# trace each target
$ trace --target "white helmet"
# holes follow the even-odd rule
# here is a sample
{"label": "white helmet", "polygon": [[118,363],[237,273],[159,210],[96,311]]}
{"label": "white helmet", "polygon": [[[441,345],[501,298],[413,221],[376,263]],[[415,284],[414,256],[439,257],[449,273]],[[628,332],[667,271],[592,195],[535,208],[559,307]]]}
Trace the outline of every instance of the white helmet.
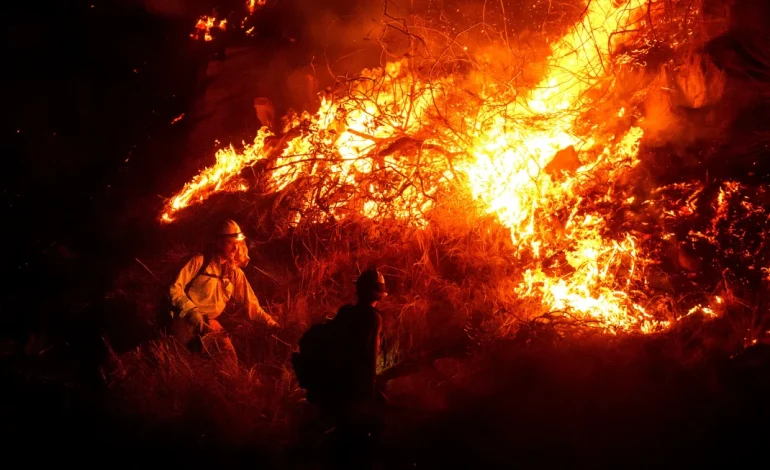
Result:
{"label": "white helmet", "polygon": [[218,238],[228,237],[227,238],[233,237],[237,240],[244,240],[245,238],[238,224],[234,221],[230,219],[224,220],[216,232]]}

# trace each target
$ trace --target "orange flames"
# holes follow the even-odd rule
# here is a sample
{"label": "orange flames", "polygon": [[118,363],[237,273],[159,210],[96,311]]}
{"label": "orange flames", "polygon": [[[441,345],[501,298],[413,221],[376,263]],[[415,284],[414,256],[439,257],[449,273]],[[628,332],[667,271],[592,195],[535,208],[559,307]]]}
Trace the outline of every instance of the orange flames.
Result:
{"label": "orange flames", "polygon": [[525,97],[490,79],[481,72],[423,80],[406,60],[389,63],[385,68],[362,71],[362,78],[342,96],[323,96],[319,112],[287,119],[282,149],[268,143],[273,134],[264,127],[251,144],[238,151],[232,146],[217,151],[215,164],[203,170],[168,202],[160,220],[170,223],[179,211],[218,192],[248,190],[239,176],[242,169],[272,157],[270,178],[273,191],[281,191],[302,178],[317,178],[317,193],[331,192],[333,186],[355,187],[369,175],[383,172],[405,183],[365,187],[367,198],[307,198],[307,205],[324,199],[323,217],[340,220],[350,216],[405,219],[420,227],[429,222],[431,209],[445,197],[460,193],[469,195],[480,210],[493,215],[510,231],[522,277],[513,290],[518,297],[539,300],[547,311],[559,311],[611,331],[630,330],[649,332],[666,327],[668,322],[656,320],[638,293],[645,283],[644,271],[649,262],[640,251],[640,242],[631,232],[615,236],[608,227],[607,207],[621,208],[632,204],[633,198],[621,198],[615,183],[635,165],[643,131],[625,117],[634,113],[618,103],[611,112],[613,119],[592,125],[583,116],[612,88],[612,51],[641,27],[648,9],[646,0],[630,0],[616,7],[612,0],[590,1],[582,19],[569,33],[551,45],[552,54],[544,77]]}
{"label": "orange flames", "polygon": [[190,36],[194,39],[202,39],[206,41],[212,41],[213,38],[210,32],[214,29],[225,31],[227,26],[227,20],[225,19],[218,20],[214,17],[210,16],[202,16],[195,25],[195,31]]}
{"label": "orange flames", "polygon": [[258,6],[263,6],[266,4],[266,0],[247,0],[246,4],[248,13],[250,14],[254,14]]}
{"label": "orange flames", "polygon": [[[212,29],[219,29],[225,32],[227,25],[227,18],[217,19],[216,12],[210,16],[202,16],[196,24],[194,32],[189,35],[193,40],[203,40],[207,42],[214,40],[211,34]],[[246,35],[251,35],[255,28],[247,25],[250,16],[255,14],[258,9],[266,4],[266,0],[246,0],[245,5],[248,15],[242,18],[240,22],[239,29],[244,30]]]}

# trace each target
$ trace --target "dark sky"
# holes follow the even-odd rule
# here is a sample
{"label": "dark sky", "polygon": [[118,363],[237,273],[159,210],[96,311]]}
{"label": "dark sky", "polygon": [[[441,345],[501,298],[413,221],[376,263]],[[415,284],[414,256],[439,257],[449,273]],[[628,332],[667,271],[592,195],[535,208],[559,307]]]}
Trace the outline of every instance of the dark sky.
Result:
{"label": "dark sky", "polygon": [[169,127],[170,119],[186,110],[194,95],[199,54],[189,46],[190,19],[183,17],[165,17],[150,14],[143,8],[104,2],[69,2],[54,2],[47,8],[26,4],[5,12],[14,18],[5,24],[3,57],[6,80],[1,92],[4,105],[2,128],[5,170],[2,174],[2,207],[7,249],[3,254],[4,278],[11,278],[18,297],[28,296],[31,290],[45,292],[47,285],[59,282],[51,260],[106,258],[131,236],[126,225],[138,211],[130,206],[157,194],[168,194],[177,182],[163,176],[182,158],[178,149],[185,136],[185,126]]}

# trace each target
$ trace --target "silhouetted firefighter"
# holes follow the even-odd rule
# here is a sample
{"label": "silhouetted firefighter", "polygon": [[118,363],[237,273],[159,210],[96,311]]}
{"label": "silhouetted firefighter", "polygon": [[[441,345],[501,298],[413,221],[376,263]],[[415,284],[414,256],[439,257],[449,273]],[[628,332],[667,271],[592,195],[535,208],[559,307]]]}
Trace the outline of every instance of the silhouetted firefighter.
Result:
{"label": "silhouetted firefighter", "polygon": [[331,421],[336,439],[335,459],[337,465],[363,469],[370,459],[371,449],[379,427],[376,410],[378,394],[376,383],[376,366],[380,345],[381,316],[375,305],[387,295],[383,276],[375,269],[370,269],[361,274],[356,283],[357,303],[342,306],[333,320],[312,326],[303,336],[299,343],[300,351],[292,355],[292,361],[300,386],[306,390],[308,401],[318,406],[325,418]]}
{"label": "silhouetted firefighter", "polygon": [[225,220],[218,229],[210,254],[199,254],[191,258],[180,271],[169,291],[172,307],[171,315],[173,319],[170,330],[173,336],[188,347],[194,347],[197,342],[211,354],[224,358],[228,365],[233,367],[237,366],[237,356],[231,341],[216,318],[223,312],[229,301],[233,300],[245,308],[251,320],[261,319],[270,327],[277,326],[277,322],[263,310],[241,268],[248,263],[248,256],[243,234],[237,223],[231,220]]}

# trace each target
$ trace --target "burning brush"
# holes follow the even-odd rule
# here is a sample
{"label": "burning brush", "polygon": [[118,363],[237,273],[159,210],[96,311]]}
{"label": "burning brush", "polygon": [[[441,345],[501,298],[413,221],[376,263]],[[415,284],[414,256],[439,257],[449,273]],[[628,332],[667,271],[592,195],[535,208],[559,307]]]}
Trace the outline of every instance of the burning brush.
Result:
{"label": "burning brush", "polygon": [[[420,230],[443,226],[436,209],[459,206],[477,217],[492,216],[510,232],[511,296],[539,302],[543,312],[559,312],[610,332],[625,331],[655,332],[667,328],[677,317],[651,285],[651,277],[661,264],[663,246],[671,233],[649,230],[667,226],[662,219],[657,226],[635,220],[645,207],[656,206],[666,216],[695,210],[698,188],[682,188],[676,200],[661,198],[666,190],[640,196],[637,183],[641,144],[651,123],[640,117],[653,84],[637,78],[645,73],[645,57],[661,47],[655,25],[669,21],[672,2],[589,0],[578,23],[551,46],[551,55],[541,77],[533,84],[495,79],[496,54],[487,48],[474,55],[454,40],[444,51],[461,49],[463,67],[447,63],[444,54],[423,63],[413,56],[388,63],[382,68],[363,71],[357,79],[344,81],[336,92],[324,95],[318,112],[286,116],[281,132],[261,129],[252,143],[237,150],[232,146],[217,151],[215,164],[203,170],[169,201],[160,217],[163,223],[172,223],[188,205],[201,203],[215,193],[250,190],[240,172],[259,163],[266,169],[264,185],[273,194],[292,194],[293,206],[287,224],[340,223],[355,219],[388,220]],[[679,47],[695,34],[697,14],[683,17],[669,47]],[[697,257],[679,246],[680,267],[697,271]],[[686,233],[680,244],[716,236],[714,231]],[[721,223],[718,210],[713,223]]]}
{"label": "burning brush", "polygon": [[[200,17],[196,23],[194,31],[190,34],[190,38],[194,40],[202,40],[208,42],[214,40],[214,36],[211,31],[226,31],[228,27],[228,19],[234,19],[244,12],[232,12],[225,17],[220,17],[215,10],[211,15],[205,15]],[[243,30],[246,35],[252,35],[254,31],[254,26],[251,26],[250,21],[259,8],[265,6],[267,0],[246,0],[244,6],[246,11],[239,23],[235,22],[237,29]]]}

